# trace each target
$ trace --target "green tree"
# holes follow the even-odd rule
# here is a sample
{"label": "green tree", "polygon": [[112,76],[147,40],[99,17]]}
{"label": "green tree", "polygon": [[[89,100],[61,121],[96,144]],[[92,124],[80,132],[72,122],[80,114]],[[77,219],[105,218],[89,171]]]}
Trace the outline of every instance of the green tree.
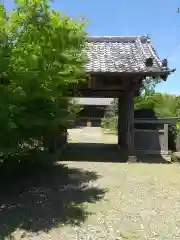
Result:
{"label": "green tree", "polygon": [[177,99],[180,98],[174,95],[157,93],[153,93],[148,95],[144,94],[138,97],[135,101],[135,109],[139,109],[146,108],[154,109],[155,113],[156,113],[157,117],[176,117],[179,115],[178,110],[179,109],[178,104],[179,104]]}
{"label": "green tree", "polygon": [[78,108],[73,108],[68,97],[68,89],[71,84],[77,83],[83,80],[85,76],[84,71],[84,66],[86,59],[83,49],[84,49],[86,38],[86,32],[84,31],[85,23],[72,19],[60,12],[51,11],[48,0],[15,0],[15,9],[8,15],[4,6],[0,3],[0,96],[0,124],[1,128],[0,135],[0,152],[3,154],[13,154],[18,152],[21,146],[32,139],[40,139],[42,136],[57,133],[59,126],[67,126],[67,118]]}
{"label": "green tree", "polygon": [[155,88],[157,84],[161,82],[161,79],[158,77],[152,78],[154,77],[149,77],[145,78],[142,82],[142,86],[140,90],[141,94],[143,94],[144,96],[153,95],[151,94],[155,93]]}

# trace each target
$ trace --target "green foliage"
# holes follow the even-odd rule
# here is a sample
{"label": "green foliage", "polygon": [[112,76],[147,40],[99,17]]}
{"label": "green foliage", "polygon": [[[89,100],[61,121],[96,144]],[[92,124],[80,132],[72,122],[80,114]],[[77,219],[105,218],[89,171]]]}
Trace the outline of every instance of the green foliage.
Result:
{"label": "green foliage", "polygon": [[160,78],[156,78],[148,77],[150,78],[145,78],[142,82],[142,86],[140,91],[141,93],[141,95],[148,96],[153,94],[154,92],[155,94],[155,88],[158,83],[160,83],[161,79],[160,81]]}
{"label": "green foliage", "polygon": [[118,109],[118,103],[116,99],[107,107],[104,118],[103,119],[101,124],[102,128],[107,129],[114,133],[117,133],[118,117],[117,119]]}
{"label": "green foliage", "polygon": [[138,109],[147,108],[154,109],[155,112],[158,117],[174,117],[178,115],[177,110],[178,110],[177,97],[173,95],[157,93],[153,93],[155,94],[144,95],[146,94],[140,96],[135,99],[135,110]]}
{"label": "green foliage", "polygon": [[102,128],[103,128],[110,131],[112,133],[117,134],[118,121],[118,117],[116,116],[112,117],[104,117],[101,124]]}
{"label": "green foliage", "polygon": [[[145,108],[154,109],[155,113],[156,113],[157,117],[179,117],[180,115],[180,97],[178,96],[166,94],[157,93],[154,93],[150,94],[143,94],[136,98],[135,97],[135,101],[134,106],[135,110]],[[105,118],[109,118],[117,116],[118,103],[116,99],[107,109],[105,114]]]}
{"label": "green foliage", "polygon": [[21,0],[15,0],[15,10],[7,15],[4,5],[0,4],[0,59],[1,63],[0,68],[0,124],[1,128],[0,135],[0,152],[3,154],[13,154],[19,151],[21,146],[32,139],[39,139],[45,135],[57,133],[59,125],[67,126],[67,119],[78,110],[71,105],[70,99],[66,98],[70,84],[77,83],[84,80],[84,66],[86,59],[83,50],[86,39],[86,32],[84,31],[85,23],[76,21],[61,13],[62,12],[50,11],[49,0],[33,0],[29,1]]}

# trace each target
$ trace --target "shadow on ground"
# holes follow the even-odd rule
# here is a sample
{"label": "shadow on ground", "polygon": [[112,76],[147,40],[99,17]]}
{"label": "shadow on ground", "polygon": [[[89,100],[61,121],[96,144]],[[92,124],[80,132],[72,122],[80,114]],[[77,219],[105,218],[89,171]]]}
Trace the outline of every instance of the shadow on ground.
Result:
{"label": "shadow on ground", "polygon": [[4,184],[1,183],[0,188],[1,193],[0,198],[0,239],[4,239],[12,233],[18,228],[32,232],[44,231],[45,232],[61,224],[78,224],[86,220],[86,219],[91,213],[85,210],[83,203],[89,202],[92,203],[102,199],[107,189],[100,189],[96,187],[90,187],[87,182],[97,180],[99,177],[96,172],[84,171],[81,169],[74,168],[69,168],[64,165],[55,165],[50,167],[44,172],[32,178],[25,179],[20,182],[19,180],[12,183]]}
{"label": "shadow on ground", "polygon": [[[117,144],[113,144],[93,143],[68,143],[67,148],[63,161],[67,161],[94,162],[113,162],[111,163],[127,162],[128,158],[127,154],[126,154],[119,150]],[[138,162],[147,163],[164,163],[168,164],[169,162],[160,155],[152,155],[154,156],[147,155],[143,155],[137,154],[137,160]]]}

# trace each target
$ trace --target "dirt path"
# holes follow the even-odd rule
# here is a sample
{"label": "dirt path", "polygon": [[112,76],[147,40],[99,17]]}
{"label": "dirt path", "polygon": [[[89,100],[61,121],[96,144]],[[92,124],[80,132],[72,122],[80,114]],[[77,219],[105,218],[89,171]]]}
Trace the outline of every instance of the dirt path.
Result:
{"label": "dirt path", "polygon": [[101,143],[116,144],[117,142],[117,136],[113,135],[104,134],[102,128],[98,127],[85,127],[81,128],[71,129],[68,130],[69,136],[69,141],[75,143]]}
{"label": "dirt path", "polygon": [[97,188],[105,191],[104,197],[99,201],[94,201],[94,203],[89,203],[85,202],[84,205],[89,215],[87,220],[79,226],[73,227],[66,226],[62,232],[64,239],[107,239],[111,240],[120,239],[128,239],[132,240],[137,239],[148,239],[167,240],[180,239],[180,230],[179,226],[180,222],[180,170],[179,166],[171,165],[140,164],[132,165],[117,163],[103,163],[71,162],[67,162],[69,167],[76,167],[91,171],[95,171],[100,177],[95,181],[90,181],[89,186]]}
{"label": "dirt path", "polygon": [[134,164],[84,162],[66,162],[68,169],[66,174],[62,172],[60,166],[56,170],[50,177],[44,176],[44,180],[37,183],[29,189],[16,196],[12,196],[4,200],[4,204],[1,203],[0,220],[0,232],[3,239],[14,239],[12,238],[3,238],[8,233],[12,233],[15,239],[38,239],[80,240],[109,239],[107,240],[128,239],[132,240],[136,239],[149,240],[153,239],[162,240],[180,240],[180,167],[175,165]]}
{"label": "dirt path", "polygon": [[[82,153],[78,155],[77,148],[72,149],[65,157],[65,161],[60,163],[68,167],[63,167],[59,164],[50,169],[23,190],[18,190],[16,186],[13,191],[0,198],[0,239],[28,239],[79,240],[96,240],[103,239],[111,240],[126,239],[133,240],[137,239],[144,240],[180,240],[180,166],[172,164],[130,164],[114,162],[114,157],[117,155],[113,145],[109,145],[109,150],[96,131],[94,139],[99,139],[101,147],[101,153],[98,154],[98,148],[93,152],[89,152],[87,143],[87,149]],[[108,155],[108,159],[112,158],[112,162],[104,161]],[[83,140],[82,134],[78,133],[80,137],[79,141]],[[69,156],[73,156],[72,161],[68,161]],[[7,238],[10,233],[15,238]],[[73,137],[73,133],[71,136],[75,141],[77,133]],[[90,139],[93,141],[91,133]],[[114,155],[108,154],[114,152]],[[85,133],[85,129],[81,130]],[[82,159],[78,159],[81,155]],[[93,155],[95,159],[93,162]]]}

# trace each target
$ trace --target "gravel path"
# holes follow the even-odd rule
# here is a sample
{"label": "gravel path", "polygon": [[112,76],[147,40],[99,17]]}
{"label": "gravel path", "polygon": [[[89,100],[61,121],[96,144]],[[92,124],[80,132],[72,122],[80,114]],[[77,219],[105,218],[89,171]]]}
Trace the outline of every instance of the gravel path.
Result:
{"label": "gravel path", "polygon": [[142,164],[132,165],[116,163],[86,163],[88,162],[75,163],[69,162],[67,166],[82,168],[91,171],[97,171],[101,177],[96,181],[88,183],[90,187],[94,186],[100,189],[106,189],[107,191],[104,197],[101,201],[89,204],[84,202],[84,204],[92,215],[88,217],[85,223],[78,227],[65,227],[61,233],[62,239],[116,239],[160,239],[165,240],[180,239],[180,170],[179,166],[173,165],[154,165]]}
{"label": "gravel path", "polygon": [[[64,160],[69,160],[62,163],[68,167],[63,167],[59,164],[52,169],[50,169],[39,178],[34,180],[34,184],[27,183],[25,190],[14,188],[6,192],[5,196],[0,198],[0,239],[28,239],[33,240],[37,239],[68,240],[95,240],[101,239],[116,240],[120,239],[161,240],[171,240],[180,239],[180,166],[173,164],[130,164],[115,162],[113,161],[118,153],[112,148],[112,153],[105,144],[101,152],[96,157],[96,151],[90,154],[88,152],[84,153],[84,161],[71,161],[78,157],[72,149],[68,150]],[[112,157],[112,162],[103,162],[107,157],[107,151]],[[90,161],[89,155],[94,156],[96,161]],[[6,236],[11,233],[11,238]]]}

